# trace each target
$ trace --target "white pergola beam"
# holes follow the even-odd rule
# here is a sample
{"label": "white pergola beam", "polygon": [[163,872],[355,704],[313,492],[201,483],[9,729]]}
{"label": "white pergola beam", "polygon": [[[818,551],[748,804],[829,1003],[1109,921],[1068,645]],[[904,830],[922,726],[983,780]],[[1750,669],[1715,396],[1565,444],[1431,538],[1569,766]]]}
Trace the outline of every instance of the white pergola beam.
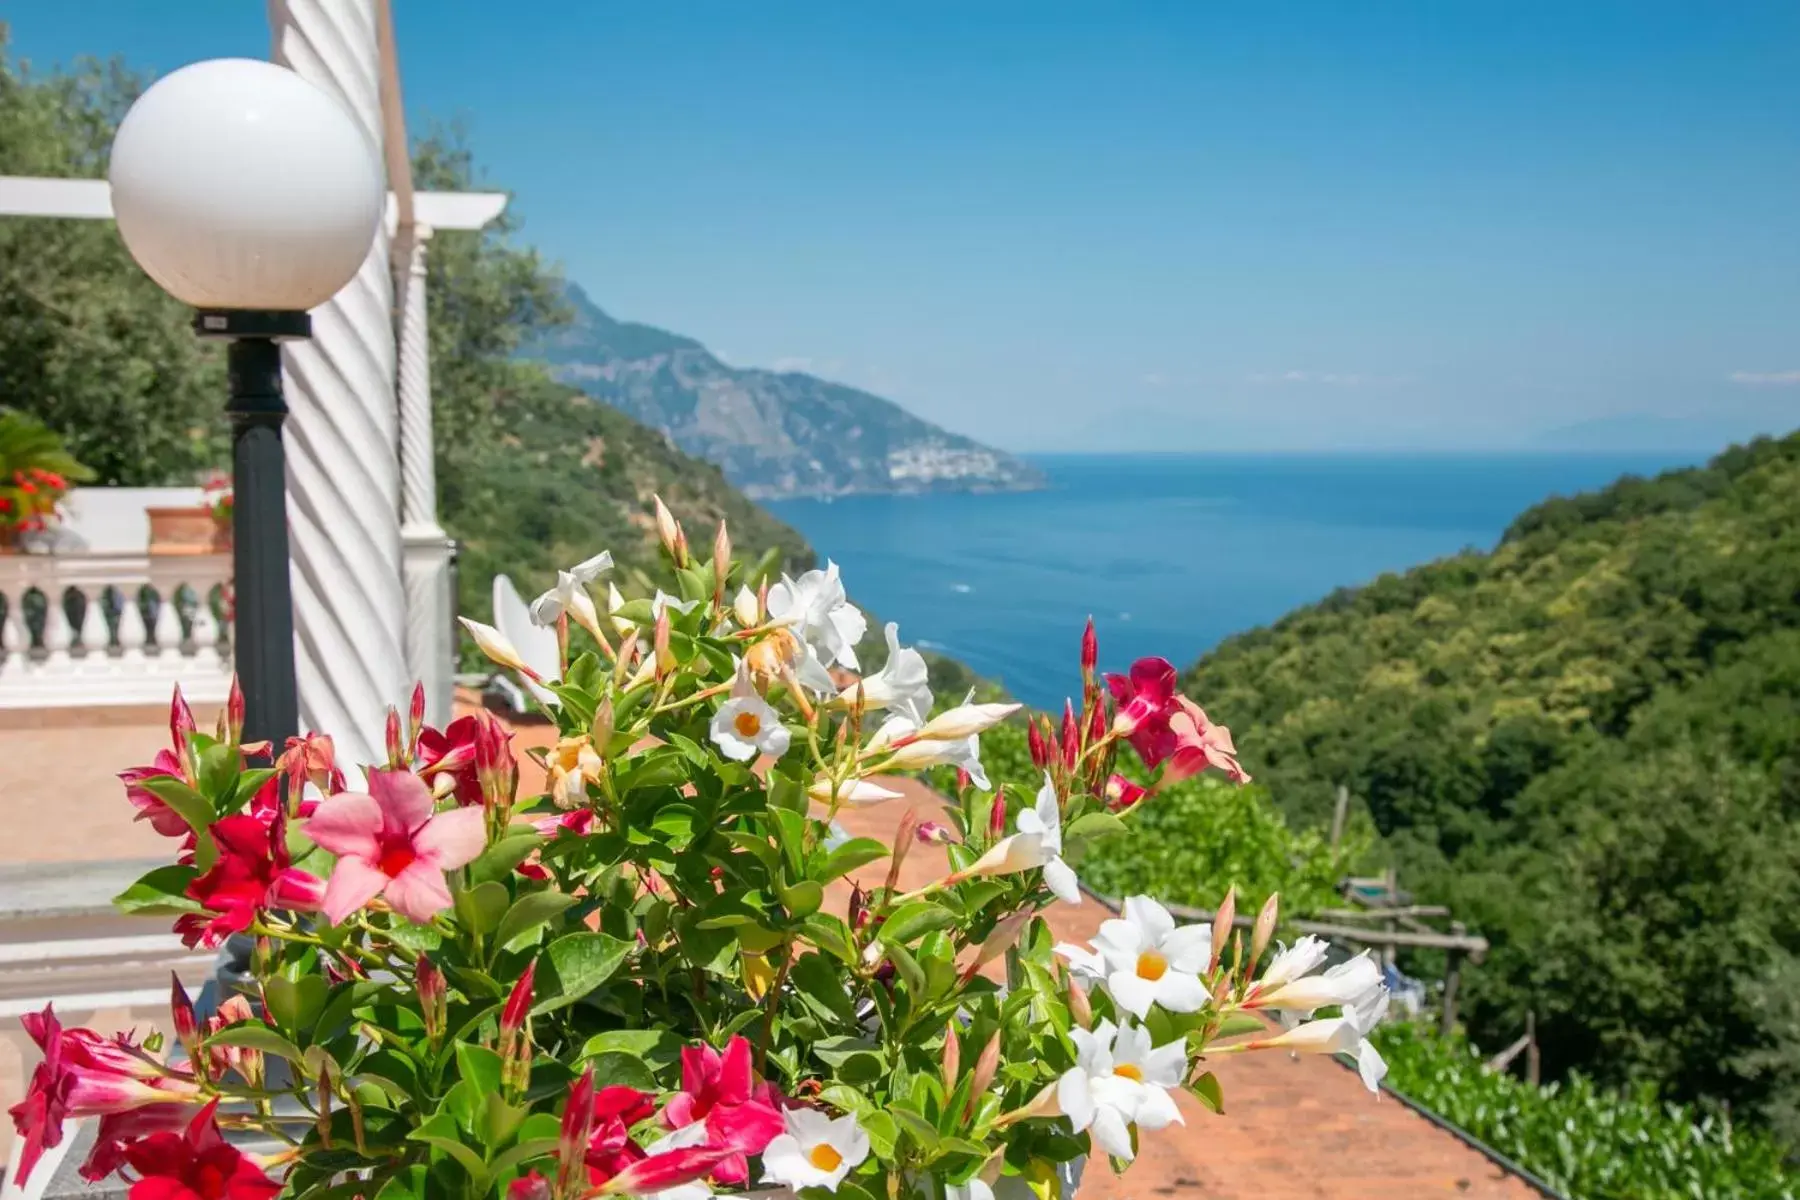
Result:
{"label": "white pergola beam", "polygon": [[[109,181],[98,179],[44,178],[0,175],[0,217],[41,217],[87,219],[111,219],[113,215]],[[479,230],[496,219],[505,209],[509,196],[499,192],[415,192],[415,220],[435,230]],[[389,197],[390,216],[397,205],[392,192]]]}

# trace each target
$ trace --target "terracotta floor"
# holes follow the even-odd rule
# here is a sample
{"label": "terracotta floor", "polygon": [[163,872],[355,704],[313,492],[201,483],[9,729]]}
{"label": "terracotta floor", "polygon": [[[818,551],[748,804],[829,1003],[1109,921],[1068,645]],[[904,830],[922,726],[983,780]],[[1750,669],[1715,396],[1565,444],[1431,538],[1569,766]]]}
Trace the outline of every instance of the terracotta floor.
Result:
{"label": "terracotta floor", "polygon": [[[1443,1196],[1522,1200],[1537,1193],[1389,1097],[1378,1101],[1364,1090],[1353,1073],[1326,1059],[1258,1055],[1219,1059],[1216,1070],[1225,1090],[1227,1113],[1217,1116],[1184,1099],[1185,1128],[1146,1138],[1145,1152],[1129,1175],[1115,1179],[1103,1168],[1089,1173],[1081,1190],[1086,1200],[1182,1196],[1276,1200],[1349,1200]],[[114,774],[127,766],[149,761],[168,738],[164,724],[141,716],[101,727],[0,729],[0,812],[9,836],[0,842],[0,862],[122,858],[159,854],[167,846],[144,825],[133,823]],[[852,833],[888,838],[908,805],[929,811],[938,801],[911,781],[898,781],[906,798],[842,815]],[[1107,914],[1091,901],[1053,909],[1049,917],[1061,939],[1084,941]],[[0,1030],[0,1108],[9,1104],[25,1069],[16,1022]],[[941,848],[919,846],[908,856],[903,886],[917,886],[945,869]],[[140,1024],[155,1014],[99,1014],[102,1028]],[[516,744],[541,746],[551,739],[547,727],[522,726]],[[876,883],[886,866],[876,863],[866,870]],[[0,1128],[0,1155],[11,1130]],[[528,764],[525,786],[538,785]]]}

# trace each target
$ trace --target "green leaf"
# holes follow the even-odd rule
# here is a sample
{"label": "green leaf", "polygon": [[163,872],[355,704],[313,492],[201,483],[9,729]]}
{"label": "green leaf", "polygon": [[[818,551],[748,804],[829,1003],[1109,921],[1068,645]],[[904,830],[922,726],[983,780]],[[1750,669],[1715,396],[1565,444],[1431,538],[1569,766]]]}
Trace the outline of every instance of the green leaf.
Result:
{"label": "green leaf", "polygon": [[593,1070],[596,1087],[617,1086],[627,1086],[642,1091],[654,1093],[660,1090],[658,1082],[649,1066],[640,1058],[625,1052],[607,1051],[593,1057],[590,1064]]}
{"label": "green leaf", "polygon": [[1189,1090],[1208,1108],[1215,1113],[1223,1114],[1225,1110],[1222,1088],[1213,1072],[1205,1072],[1189,1085]]}
{"label": "green leaf", "polygon": [[809,801],[804,788],[799,781],[780,774],[771,773],[767,781],[768,800],[771,807],[778,810],[791,812],[804,816],[808,810]]}
{"label": "green leaf", "polygon": [[153,869],[113,899],[113,904],[121,913],[148,916],[170,916],[203,911],[201,904],[185,896],[185,889],[198,873],[192,866],[170,865]]}
{"label": "green leaf", "polygon": [[237,747],[221,744],[206,747],[197,754],[198,770],[198,791],[208,799],[209,807],[220,813],[228,810],[236,791],[235,785],[240,763],[240,755]]}
{"label": "green leaf", "polygon": [[858,837],[845,842],[829,853],[815,869],[813,877],[823,882],[830,882],[890,853],[889,848],[876,838]]}
{"label": "green leaf", "polygon": [[1112,813],[1104,811],[1095,811],[1083,815],[1070,824],[1064,831],[1064,840],[1097,837],[1126,832],[1127,827],[1119,817]]}
{"label": "green leaf", "polygon": [[748,831],[730,830],[723,833],[724,838],[734,846],[755,856],[768,872],[774,873],[778,868],[780,860],[778,850],[765,835]]}
{"label": "green leaf", "polygon": [[455,912],[462,924],[474,934],[485,935],[495,930],[507,912],[510,900],[506,887],[498,882],[485,882],[455,895]]}
{"label": "green leaf", "polygon": [[518,865],[543,843],[544,839],[534,831],[520,831],[515,827],[475,859],[468,868],[471,883],[477,885],[489,882],[503,882],[510,876]]}
{"label": "green leaf", "polygon": [[282,1030],[294,1037],[301,1038],[313,1028],[326,1003],[329,986],[321,975],[305,975],[296,980],[277,975],[263,980],[263,991],[268,1013]]}
{"label": "green leaf", "polygon": [[802,927],[802,936],[819,949],[832,955],[848,965],[855,965],[856,953],[850,938],[848,926],[840,919],[828,914],[816,913],[807,918]]}
{"label": "green leaf", "polygon": [[823,886],[814,880],[804,880],[789,887],[778,887],[778,894],[792,919],[803,919],[818,911],[823,901]]}
{"label": "green leaf", "polygon": [[496,1157],[490,1168],[496,1176],[534,1159],[546,1157],[555,1153],[559,1147],[559,1138],[555,1136],[521,1140],[515,1146]]}
{"label": "green leaf", "polygon": [[393,983],[380,980],[355,980],[334,989],[314,1028],[314,1039],[325,1043],[338,1036],[348,1027],[354,1008],[374,997],[393,988]]}
{"label": "green leaf", "polygon": [[528,893],[515,902],[500,921],[494,935],[494,940],[503,950],[521,949],[526,943],[525,935],[532,934],[543,924],[558,915],[576,902],[576,897],[558,891],[547,890]]}
{"label": "green leaf", "polygon": [[535,1015],[562,1008],[586,996],[608,979],[625,960],[631,948],[630,943],[596,932],[577,932],[551,942],[540,960],[540,972],[537,978],[538,999],[532,1010]]}
{"label": "green leaf", "polygon": [[650,751],[632,767],[619,775],[615,781],[616,791],[622,796],[634,790],[645,788],[674,786],[686,781],[686,769],[677,750]]}
{"label": "green leaf", "polygon": [[137,785],[150,792],[174,811],[198,834],[204,834],[216,817],[211,802],[179,777],[158,775],[143,779]]}
{"label": "green leaf", "polygon": [[890,914],[880,928],[880,940],[889,944],[909,942],[929,932],[950,927],[956,920],[955,914],[946,907],[928,900],[915,900],[901,906]]}
{"label": "green leaf", "polygon": [[828,958],[819,954],[806,954],[797,958],[790,969],[790,981],[796,988],[802,999],[826,1017],[833,1017],[848,1024],[855,1024],[854,1005],[837,970]]}
{"label": "green leaf", "polygon": [[497,1092],[500,1086],[502,1070],[502,1060],[497,1053],[485,1047],[460,1042],[455,1048],[455,1056],[460,1080],[468,1083],[482,1093]]}
{"label": "green leaf", "polygon": [[267,1026],[259,1023],[246,1023],[224,1029],[206,1038],[205,1045],[248,1048],[277,1056],[299,1064],[303,1058],[303,1052],[291,1041]]}
{"label": "green leaf", "polygon": [[408,1139],[430,1145],[445,1152],[465,1170],[476,1184],[475,1192],[484,1191],[488,1172],[485,1164],[477,1152],[464,1144],[454,1118],[447,1112],[441,1111],[407,1135]]}
{"label": "green leaf", "polygon": [[929,1157],[935,1152],[939,1141],[939,1135],[935,1127],[921,1115],[902,1105],[893,1105],[888,1110],[901,1130]]}
{"label": "green leaf", "polygon": [[268,781],[276,775],[276,769],[271,767],[247,768],[238,773],[232,796],[224,808],[224,812],[235,812],[243,810]]}
{"label": "green leaf", "polygon": [[811,1049],[814,1055],[833,1069],[833,1076],[844,1084],[855,1086],[865,1085],[878,1079],[886,1070],[885,1060],[873,1043],[857,1037],[842,1036],[818,1040],[812,1044]]}
{"label": "green leaf", "polygon": [[901,943],[884,943],[886,956],[895,966],[898,973],[908,989],[916,997],[921,995],[926,991],[927,981],[924,971],[913,955]]}
{"label": "green leaf", "polygon": [[668,1030],[655,1029],[651,1030],[616,1030],[599,1033],[588,1039],[583,1048],[580,1057],[584,1059],[608,1053],[620,1053],[646,1060],[672,1061],[680,1047],[680,1040]]}

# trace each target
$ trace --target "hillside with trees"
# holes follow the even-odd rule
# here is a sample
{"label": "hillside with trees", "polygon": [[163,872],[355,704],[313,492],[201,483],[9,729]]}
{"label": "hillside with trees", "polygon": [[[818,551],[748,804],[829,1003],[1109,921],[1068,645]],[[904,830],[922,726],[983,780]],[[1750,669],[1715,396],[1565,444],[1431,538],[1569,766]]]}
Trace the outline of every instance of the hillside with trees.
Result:
{"label": "hillside with trees", "polygon": [[[553,570],[608,546],[626,568],[654,561],[656,540],[647,509],[655,491],[697,530],[727,518],[740,553],[753,557],[774,547],[791,567],[812,562],[803,538],[746,500],[715,467],[684,455],[658,433],[552,379],[543,367],[514,359],[519,345],[569,320],[562,280],[535,251],[514,244],[515,225],[505,219],[482,232],[441,231],[430,243],[430,330],[441,521],[460,546],[461,611],[486,617],[492,575],[507,572],[527,593],[554,580]],[[110,222],[48,219],[0,219],[0,403],[42,418],[105,485],[189,484],[226,461],[223,360],[218,346],[192,336],[189,312],[136,268]],[[41,75],[7,56],[0,24],[0,174],[101,177],[116,122],[148,81],[118,64],[79,63],[69,71]],[[456,137],[433,134],[415,146],[415,177],[419,187],[451,190],[487,186]]]}
{"label": "hillside with trees", "polygon": [[1333,596],[1219,645],[1186,674],[1184,688],[1237,733],[1246,763],[1295,823],[1314,826],[1328,818],[1339,783],[1365,806],[1406,886],[1422,899],[1446,904],[1495,944],[1487,963],[1467,977],[1465,1008],[1475,1042],[1496,1047],[1512,1041],[1533,1011],[1547,1072],[1579,1071],[1606,1084],[1654,1084],[1668,1099],[1729,1104],[1734,1115],[1766,1121],[1792,1145],[1800,1131],[1800,660],[1800,434],[1731,449],[1702,468],[1622,480],[1596,493],[1547,501],[1519,516],[1492,553],[1467,552]]}

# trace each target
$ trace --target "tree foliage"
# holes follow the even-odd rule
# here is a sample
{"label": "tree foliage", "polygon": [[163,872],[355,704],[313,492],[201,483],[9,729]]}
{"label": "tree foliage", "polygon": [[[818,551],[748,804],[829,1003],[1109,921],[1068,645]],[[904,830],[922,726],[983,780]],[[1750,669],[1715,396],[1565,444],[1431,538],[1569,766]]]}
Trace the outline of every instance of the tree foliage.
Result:
{"label": "tree foliage", "polygon": [[1791,999],[1800,934],[1800,508],[1800,435],[1733,448],[1703,468],[1623,481],[1591,495],[1554,499],[1521,515],[1492,553],[1467,552],[1348,591],[1221,644],[1183,680],[1215,717],[1242,732],[1250,766],[1294,820],[1322,822],[1341,782],[1366,805],[1412,891],[1448,904],[1495,944],[1490,961],[1469,975],[1466,1011],[1477,1043],[1509,1043],[1533,1010],[1551,1072],[1579,1069],[1607,1083],[1650,1082],[1674,1099],[1731,1101],[1736,1112],[1765,1115],[1790,1139],[1800,1132],[1800,1020]]}

